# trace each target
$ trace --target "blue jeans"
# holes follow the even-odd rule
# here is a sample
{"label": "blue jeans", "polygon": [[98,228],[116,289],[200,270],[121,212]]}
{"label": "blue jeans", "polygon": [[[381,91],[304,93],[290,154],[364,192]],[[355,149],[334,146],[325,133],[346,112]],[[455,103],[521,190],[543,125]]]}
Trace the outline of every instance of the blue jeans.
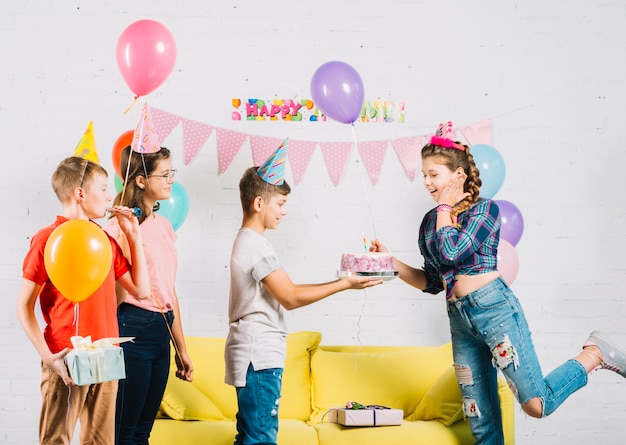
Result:
{"label": "blue jeans", "polygon": [[246,387],[236,387],[238,403],[238,412],[236,416],[237,424],[237,433],[234,445],[276,445],[278,428],[278,413],[281,394],[283,368],[267,369],[256,371],[250,363],[246,376]]}
{"label": "blue jeans", "polygon": [[116,411],[116,445],[146,445],[164,393],[168,378],[170,365],[170,337],[166,322],[171,326],[174,318],[172,311],[165,313],[165,319],[161,313],[146,310],[123,302],[118,308],[118,322],[121,336],[135,337],[134,341],[120,344],[124,351],[126,378],[119,381]]}
{"label": "blue jeans", "polygon": [[451,333],[455,370],[463,398],[463,410],[469,421],[477,445],[499,445],[504,443],[496,373],[501,371],[519,403],[524,404],[537,396],[542,402],[544,416],[551,414],[573,393],[587,384],[587,371],[577,360],[568,360],[544,378],[531,338],[531,334],[519,301],[501,277],[465,296],[447,304]]}

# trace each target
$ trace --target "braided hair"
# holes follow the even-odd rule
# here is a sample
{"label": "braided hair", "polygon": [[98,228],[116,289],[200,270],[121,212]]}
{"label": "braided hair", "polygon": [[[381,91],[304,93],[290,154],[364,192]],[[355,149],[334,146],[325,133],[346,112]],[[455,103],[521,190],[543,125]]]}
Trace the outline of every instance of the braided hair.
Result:
{"label": "braided hair", "polygon": [[479,199],[479,193],[482,182],[479,171],[468,146],[457,141],[450,147],[445,147],[431,143],[426,144],[421,151],[421,158],[424,159],[432,157],[438,158],[438,162],[453,171],[460,167],[462,168],[467,176],[464,186],[464,191],[470,195],[454,206],[451,212],[451,216],[455,221],[455,217],[472,207]]}

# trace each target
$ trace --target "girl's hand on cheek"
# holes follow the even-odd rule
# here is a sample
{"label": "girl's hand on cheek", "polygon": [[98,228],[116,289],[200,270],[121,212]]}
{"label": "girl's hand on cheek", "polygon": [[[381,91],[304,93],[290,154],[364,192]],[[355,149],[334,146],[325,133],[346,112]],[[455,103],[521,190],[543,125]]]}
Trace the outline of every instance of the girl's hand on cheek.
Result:
{"label": "girl's hand on cheek", "polygon": [[464,187],[467,176],[465,173],[460,173],[454,176],[450,181],[442,190],[440,195],[439,204],[447,204],[453,206],[464,199],[470,195],[469,193],[464,191]]}

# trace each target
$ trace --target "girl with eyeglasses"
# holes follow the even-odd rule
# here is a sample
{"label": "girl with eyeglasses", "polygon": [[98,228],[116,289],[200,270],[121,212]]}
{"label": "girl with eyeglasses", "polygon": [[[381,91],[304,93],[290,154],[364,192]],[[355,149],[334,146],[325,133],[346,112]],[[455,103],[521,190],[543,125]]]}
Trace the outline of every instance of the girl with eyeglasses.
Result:
{"label": "girl with eyeglasses", "polygon": [[[170,198],[175,175],[169,150],[163,147],[155,153],[137,153],[128,146],[122,152],[120,170],[125,177],[124,188],[115,199],[116,204],[123,203],[130,208],[139,208],[138,217],[142,234],[151,287],[151,298],[139,300],[119,289],[118,296],[118,321],[121,336],[135,337],[134,341],[123,343],[126,371],[126,379],[119,382],[116,412],[116,445],[147,443],[167,384],[170,366],[170,338],[174,346],[177,369],[176,377],[186,381],[193,380],[193,365],[187,353],[175,287],[177,264],[176,235],[169,220],[157,212],[159,205],[158,201]],[[115,218],[106,230],[119,240],[123,248],[126,244]]]}

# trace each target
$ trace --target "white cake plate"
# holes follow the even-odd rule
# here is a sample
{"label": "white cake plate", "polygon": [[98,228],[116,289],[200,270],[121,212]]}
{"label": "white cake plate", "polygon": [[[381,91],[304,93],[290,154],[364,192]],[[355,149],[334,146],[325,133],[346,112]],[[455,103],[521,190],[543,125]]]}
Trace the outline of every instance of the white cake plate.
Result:
{"label": "white cake plate", "polygon": [[384,281],[388,281],[393,279],[399,276],[399,271],[391,271],[369,272],[359,272],[341,271],[337,271],[337,278],[346,278],[352,276],[367,276],[372,278],[376,280],[381,279]]}

